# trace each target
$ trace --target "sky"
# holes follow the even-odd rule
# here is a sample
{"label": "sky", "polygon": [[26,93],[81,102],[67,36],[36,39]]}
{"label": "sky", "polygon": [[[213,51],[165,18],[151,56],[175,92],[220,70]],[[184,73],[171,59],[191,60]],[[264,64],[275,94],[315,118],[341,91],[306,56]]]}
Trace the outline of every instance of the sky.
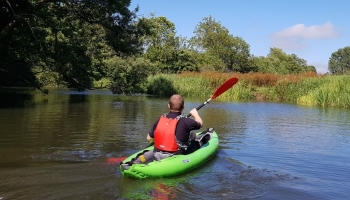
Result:
{"label": "sky", "polygon": [[288,54],[294,54],[301,58],[306,60],[308,65],[313,65],[319,74],[328,73],[328,62],[331,54],[342,48],[350,45],[350,0],[131,0],[131,4],[129,8],[133,10],[138,4],[139,8],[137,15],[147,17],[152,13],[157,17],[164,16],[175,25],[177,35],[189,38],[194,36],[193,32],[196,26],[206,17],[210,16],[227,29],[232,36],[241,38],[250,45],[250,53],[255,56],[267,56],[271,47],[276,47],[281,49]]}

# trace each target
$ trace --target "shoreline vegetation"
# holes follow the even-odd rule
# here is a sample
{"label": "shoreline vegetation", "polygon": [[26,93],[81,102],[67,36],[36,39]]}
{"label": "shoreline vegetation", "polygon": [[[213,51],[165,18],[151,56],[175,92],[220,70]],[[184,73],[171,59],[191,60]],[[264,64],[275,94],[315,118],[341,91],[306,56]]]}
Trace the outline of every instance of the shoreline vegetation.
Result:
{"label": "shoreline vegetation", "polygon": [[161,74],[148,77],[147,94],[168,96],[174,93],[178,93],[188,97],[195,96],[211,96],[213,92],[224,82],[231,77],[236,77],[240,80],[236,85],[217,98],[219,99],[273,101],[276,102],[287,102],[302,105],[326,107],[350,108],[350,76],[344,75],[320,75],[314,72],[310,72],[294,75],[282,75],[255,73],[248,73],[246,74],[234,73],[205,72],[201,73],[188,72],[179,74]]}
{"label": "shoreline vegetation", "polygon": [[[314,72],[308,72],[304,73],[283,75],[268,73],[261,73],[257,72],[251,73],[238,73],[230,72],[226,73],[210,71],[204,72],[185,72],[178,74],[159,74],[148,76],[146,83],[142,87],[143,92],[137,94],[144,94],[167,97],[177,93],[187,97],[203,97],[207,98],[211,96],[215,90],[230,78],[237,77],[239,80],[237,84],[215,99],[222,100],[259,101],[282,102],[291,103],[299,105],[325,107],[350,108],[350,75],[336,75],[326,74],[322,75]],[[105,89],[109,88],[110,80],[105,78],[99,81],[95,81],[94,86],[90,89]],[[43,89],[49,93],[50,88],[67,88],[59,84],[44,85]]]}

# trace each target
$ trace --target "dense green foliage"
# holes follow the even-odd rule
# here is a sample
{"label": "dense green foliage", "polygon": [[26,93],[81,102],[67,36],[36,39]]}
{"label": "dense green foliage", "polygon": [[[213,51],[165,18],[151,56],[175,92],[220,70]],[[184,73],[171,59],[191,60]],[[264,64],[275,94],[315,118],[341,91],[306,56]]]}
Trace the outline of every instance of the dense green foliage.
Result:
{"label": "dense green foliage", "polygon": [[305,72],[316,72],[316,70],[314,66],[308,66],[306,60],[299,58],[294,54],[289,55],[285,53],[280,49],[276,48],[270,48],[270,53],[266,56],[268,57],[254,57],[253,60],[253,65],[255,65],[259,72],[263,73],[284,74],[297,74]]}
{"label": "dense green foliage", "polygon": [[310,88],[310,89],[307,93],[303,93],[303,95],[300,95],[298,99],[297,98],[297,103],[307,105],[316,105],[324,107],[333,107],[350,108],[350,76],[328,76],[315,80],[308,84],[313,84],[314,88]]}
{"label": "dense green foliage", "polygon": [[110,74],[108,74],[110,81],[109,87],[112,92],[116,94],[126,94],[141,93],[145,92],[146,88],[146,84],[148,75],[153,65],[149,61],[142,58],[133,59],[133,58],[122,59],[118,57],[116,57],[109,60],[107,64],[110,69]]}
{"label": "dense green foliage", "polygon": [[91,88],[93,80],[97,80],[106,75],[104,61],[112,56],[128,56],[142,51],[139,37],[143,34],[142,21],[136,24],[136,11],[129,11],[130,0],[96,1],[87,0],[82,3],[82,1],[40,1],[26,0],[20,1],[12,0],[2,0],[0,6],[0,47],[1,55],[0,60],[1,78],[1,84],[7,86],[16,84],[15,78],[28,81],[39,87],[34,77],[46,74],[56,73],[57,81],[71,88]]}
{"label": "dense green foliage", "polygon": [[175,25],[164,17],[156,17],[152,16],[151,18],[147,19],[144,18],[143,21],[148,25],[149,29],[149,33],[143,37],[143,44],[146,50],[143,56],[151,61],[157,65],[157,70],[153,73],[179,73],[183,71],[198,71],[198,69],[194,53],[190,49],[186,48],[186,39],[178,36],[176,36]]}
{"label": "dense green foliage", "polygon": [[223,26],[218,22],[216,22],[211,16],[203,19],[196,27],[194,32],[195,36],[190,40],[191,46],[206,58],[202,60],[206,61],[201,65],[209,65],[213,66],[215,70],[230,70],[244,73],[245,72],[253,71],[250,65],[249,60],[251,56],[249,50],[249,45],[241,38],[235,37],[229,33],[228,29]]}
{"label": "dense green foliage", "polygon": [[[154,94],[167,94],[179,88],[172,88],[168,81],[162,78],[157,78],[156,74],[178,74],[186,71],[193,72],[230,72],[249,73],[258,72],[268,74],[298,74],[306,72],[316,72],[315,67],[308,65],[306,61],[294,54],[288,55],[280,49],[272,48],[267,56],[256,57],[250,54],[250,45],[240,37],[232,35],[228,30],[211,16],[205,18],[194,27],[194,36],[189,39],[177,35],[175,25],[165,17],[155,17],[152,13],[149,18],[137,16],[138,6],[133,10],[129,8],[131,0],[112,0],[108,1],[96,0],[79,1],[75,0],[51,1],[17,0],[0,0],[0,86],[33,86],[39,89],[43,86],[66,87],[81,90],[97,87],[107,87],[117,94],[147,93]],[[349,48],[347,47],[332,54],[329,64],[331,73],[340,74],[347,73],[349,66]],[[156,91],[162,87],[168,87],[169,91]],[[153,83],[148,82],[150,77],[154,78]],[[249,99],[251,95],[241,95]],[[185,90],[186,86],[181,91]]]}
{"label": "dense green foliage", "polygon": [[328,65],[329,65],[329,71],[333,74],[348,74],[350,71],[350,46],[348,46],[337,50],[336,52],[332,53],[331,57],[330,57]]}

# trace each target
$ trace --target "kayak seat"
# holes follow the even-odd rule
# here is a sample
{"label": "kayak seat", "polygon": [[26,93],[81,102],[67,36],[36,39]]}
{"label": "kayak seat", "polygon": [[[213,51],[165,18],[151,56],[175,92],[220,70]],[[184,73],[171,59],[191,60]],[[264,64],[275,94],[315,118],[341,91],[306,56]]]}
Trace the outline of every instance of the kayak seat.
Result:
{"label": "kayak seat", "polygon": [[198,135],[197,134],[196,141],[198,141],[200,145],[201,146],[202,146],[208,142],[211,138],[211,134],[212,134],[214,129],[213,128],[209,128],[205,131],[204,131]]}
{"label": "kayak seat", "polygon": [[205,134],[202,138],[200,142],[201,146],[202,146],[208,142],[211,138],[211,137],[210,133],[206,133],[208,134]]}

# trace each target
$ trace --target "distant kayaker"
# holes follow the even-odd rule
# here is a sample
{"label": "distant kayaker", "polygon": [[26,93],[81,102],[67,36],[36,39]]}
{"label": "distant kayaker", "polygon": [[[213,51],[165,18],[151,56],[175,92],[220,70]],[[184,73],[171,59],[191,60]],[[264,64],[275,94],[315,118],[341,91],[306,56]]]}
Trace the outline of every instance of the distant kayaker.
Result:
{"label": "distant kayaker", "polygon": [[184,103],[184,99],[180,94],[175,94],[170,97],[168,105],[170,112],[159,117],[148,134],[147,139],[150,143],[154,143],[154,151],[148,151],[139,156],[129,164],[140,163],[145,163],[150,162],[154,160],[160,160],[169,156],[179,154],[189,154],[195,151],[200,148],[199,142],[195,140],[196,134],[190,131],[199,130],[203,125],[203,121],[198,112],[196,108],[192,109],[190,113],[193,118],[185,117],[181,115],[182,112],[185,107]]}

